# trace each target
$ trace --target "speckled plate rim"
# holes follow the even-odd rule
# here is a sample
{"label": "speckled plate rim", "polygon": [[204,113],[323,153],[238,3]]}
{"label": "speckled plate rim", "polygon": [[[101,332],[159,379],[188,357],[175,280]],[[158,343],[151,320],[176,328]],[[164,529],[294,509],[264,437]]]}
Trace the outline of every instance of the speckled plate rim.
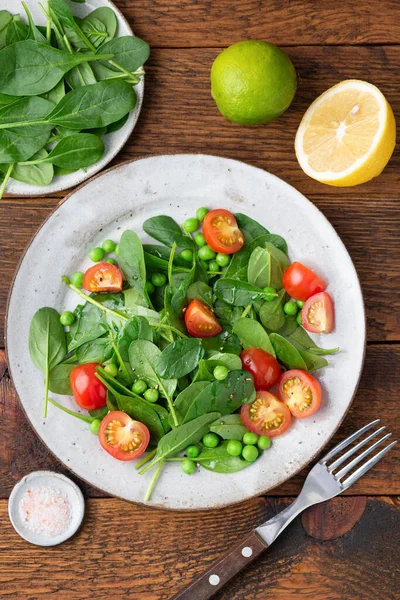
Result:
{"label": "speckled plate rim", "polygon": [[[347,406],[337,424],[321,445],[308,459],[304,461],[288,476],[283,475],[281,479],[277,481],[273,487],[268,487],[243,499],[224,502],[214,506],[192,507],[168,507],[162,504],[151,504],[138,500],[132,500],[107,491],[78,474],[52,451],[31,422],[26,410],[17,393],[19,403],[27,420],[35,433],[52,455],[67,469],[86,484],[109,496],[147,508],[166,511],[184,512],[210,511],[231,506],[240,505],[250,500],[267,494],[295,476],[317,458],[332,439],[342,424],[349,411],[358,389],[365,361],[366,347],[366,323],[365,304],[361,285],[358,275],[351,258],[344,244],[334,228],[319,208],[295,188],[270,172],[265,171],[274,180],[280,181],[302,196],[304,200],[311,205],[316,212],[320,214],[335,234],[347,255],[353,268],[360,296],[362,308],[363,340],[362,354],[353,392]],[[15,281],[21,265],[33,241],[39,232],[58,209],[62,205],[73,195],[94,180],[110,172],[115,171],[135,162],[158,157],[176,157],[185,156],[219,158],[226,158],[217,155],[195,152],[188,154],[182,154],[178,152],[171,152],[162,154],[155,154],[144,157],[138,157],[122,162],[95,175],[67,194],[54,208],[48,215],[32,236],[17,264],[14,272],[7,299],[5,321],[5,347],[8,360],[8,328],[10,303]],[[264,171],[263,169],[236,159],[227,158],[229,161]],[[16,389],[11,367],[8,362],[8,369],[14,388]]]}
{"label": "speckled plate rim", "polygon": [[[79,185],[87,181],[100,172],[105,166],[109,164],[122,149],[130,137],[138,121],[143,103],[145,87],[145,76],[142,76],[140,82],[133,88],[136,92],[137,100],[136,106],[131,112],[127,121],[121,129],[115,132],[109,134],[103,138],[106,147],[103,157],[96,163],[88,167],[85,172],[81,169],[73,173],[62,176],[56,176],[48,186],[35,186],[14,180],[11,178],[6,188],[6,192],[9,197],[26,197],[49,196]],[[99,4],[97,8],[101,6],[108,6],[115,12],[120,26],[122,23],[132,36],[135,36],[128,21],[119,8],[110,0],[96,0]],[[70,2],[72,8],[83,11],[88,5]]]}

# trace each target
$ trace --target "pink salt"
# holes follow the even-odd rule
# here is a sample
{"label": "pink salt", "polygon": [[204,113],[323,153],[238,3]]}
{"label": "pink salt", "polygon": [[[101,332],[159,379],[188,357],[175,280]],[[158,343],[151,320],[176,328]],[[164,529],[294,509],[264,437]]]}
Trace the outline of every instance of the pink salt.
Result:
{"label": "pink salt", "polygon": [[66,494],[55,488],[51,487],[38,486],[29,488],[21,498],[19,506],[20,516],[26,527],[36,533],[52,537],[60,535],[66,531],[71,521],[71,506]]}

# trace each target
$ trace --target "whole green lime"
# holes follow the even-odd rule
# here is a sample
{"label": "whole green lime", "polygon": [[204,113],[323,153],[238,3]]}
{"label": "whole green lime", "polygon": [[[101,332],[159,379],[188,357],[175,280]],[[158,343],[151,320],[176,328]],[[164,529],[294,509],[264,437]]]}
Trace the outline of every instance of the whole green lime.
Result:
{"label": "whole green lime", "polygon": [[271,121],[287,110],[293,100],[297,86],[297,79],[294,67],[290,59],[279,47],[267,42],[250,40],[236,43],[232,45],[219,54],[212,65],[211,74],[211,93],[222,115],[231,121],[245,125],[256,125]]}

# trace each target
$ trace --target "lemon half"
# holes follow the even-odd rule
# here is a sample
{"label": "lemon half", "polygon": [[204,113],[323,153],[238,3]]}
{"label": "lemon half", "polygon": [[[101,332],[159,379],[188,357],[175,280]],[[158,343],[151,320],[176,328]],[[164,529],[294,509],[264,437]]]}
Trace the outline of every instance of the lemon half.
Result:
{"label": "lemon half", "polygon": [[384,96],[376,86],[362,80],[346,80],[329,89],[316,99],[308,109],[303,117],[297,132],[295,142],[295,152],[300,165],[304,172],[314,179],[332,186],[354,186],[370,180],[380,174],[388,162],[393,152],[396,140],[396,124],[392,109]]}

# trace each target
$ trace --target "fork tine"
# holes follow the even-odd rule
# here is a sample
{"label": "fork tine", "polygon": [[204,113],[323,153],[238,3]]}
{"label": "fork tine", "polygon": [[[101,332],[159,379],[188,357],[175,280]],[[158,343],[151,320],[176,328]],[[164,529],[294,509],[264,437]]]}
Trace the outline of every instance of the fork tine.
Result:
{"label": "fork tine", "polygon": [[357,452],[357,451],[380,433],[386,429],[386,426],[382,426],[357,444],[357,445],[353,447],[345,453],[330,465],[328,467],[328,471],[332,473],[332,472],[344,462],[351,456]]}
{"label": "fork tine", "polygon": [[363,427],[347,438],[341,442],[330,451],[320,462],[324,464],[329,460],[335,456],[350,444],[364,433],[380,422],[380,419],[376,419],[367,425]]}
{"label": "fork tine", "polygon": [[346,465],[339,471],[334,475],[336,479],[340,481],[341,478],[349,472],[359,463],[367,456],[377,447],[383,442],[387,440],[392,434],[388,433],[368,448],[358,456],[355,457],[351,462]]}
{"label": "fork tine", "polygon": [[352,485],[362,476],[371,469],[374,465],[378,463],[384,455],[388,453],[391,448],[397,443],[397,439],[390,444],[368,460],[365,464],[358,468],[355,472],[342,482],[343,489],[346,490]]}

